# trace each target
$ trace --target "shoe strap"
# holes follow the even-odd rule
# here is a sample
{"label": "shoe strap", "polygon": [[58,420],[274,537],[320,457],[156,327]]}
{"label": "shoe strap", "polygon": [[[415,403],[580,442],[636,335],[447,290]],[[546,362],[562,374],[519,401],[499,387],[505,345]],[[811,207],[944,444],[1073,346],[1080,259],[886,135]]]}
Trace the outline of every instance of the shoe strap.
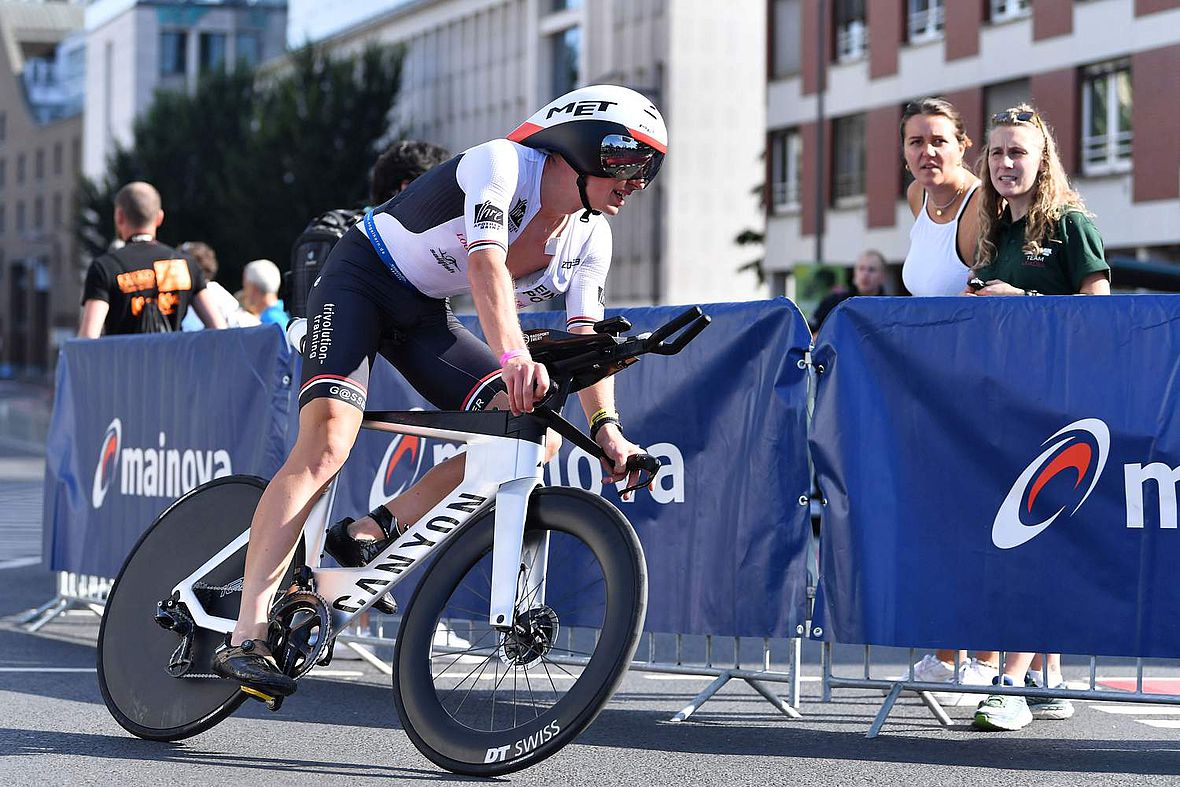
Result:
{"label": "shoe strap", "polygon": [[396,519],[384,504],[379,504],[368,514],[378,525],[383,532],[386,538],[395,537],[401,533]]}

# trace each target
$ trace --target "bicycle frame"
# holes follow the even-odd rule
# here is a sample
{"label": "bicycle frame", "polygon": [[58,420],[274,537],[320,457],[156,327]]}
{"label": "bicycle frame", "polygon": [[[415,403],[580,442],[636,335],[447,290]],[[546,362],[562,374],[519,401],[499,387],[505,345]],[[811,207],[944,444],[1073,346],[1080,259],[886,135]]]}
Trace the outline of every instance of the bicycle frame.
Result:
{"label": "bicycle frame", "polygon": [[[311,569],[315,590],[329,605],[333,631],[342,631],[352,620],[488,506],[496,504],[489,624],[502,630],[511,627],[522,560],[533,569],[528,575],[543,577],[548,551],[547,536],[539,536],[525,544],[524,531],[529,497],[541,481],[546,425],[528,413],[517,417],[502,411],[464,413],[448,412],[390,411],[366,412],[361,428],[465,443],[465,468],[462,482],[373,561],[360,569],[320,566],[323,542],[335,496],[337,479],[333,480],[313,507],[301,531],[306,564]],[[245,546],[250,535],[248,529],[174,587],[173,592],[184,604],[198,627],[228,634],[237,621],[208,614],[194,592],[194,586],[215,567]],[[544,579],[522,590],[536,603],[544,603]]]}

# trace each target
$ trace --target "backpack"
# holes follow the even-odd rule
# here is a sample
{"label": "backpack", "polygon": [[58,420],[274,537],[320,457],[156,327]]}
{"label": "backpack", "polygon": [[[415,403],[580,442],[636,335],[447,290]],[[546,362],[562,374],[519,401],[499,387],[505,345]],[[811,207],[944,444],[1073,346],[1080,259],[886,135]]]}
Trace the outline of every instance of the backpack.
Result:
{"label": "backpack", "polygon": [[364,214],[363,210],[338,209],[326,212],[312,220],[296,240],[292,248],[290,280],[287,296],[284,300],[291,317],[306,317],[308,295],[332,249],[347,230],[353,226]]}

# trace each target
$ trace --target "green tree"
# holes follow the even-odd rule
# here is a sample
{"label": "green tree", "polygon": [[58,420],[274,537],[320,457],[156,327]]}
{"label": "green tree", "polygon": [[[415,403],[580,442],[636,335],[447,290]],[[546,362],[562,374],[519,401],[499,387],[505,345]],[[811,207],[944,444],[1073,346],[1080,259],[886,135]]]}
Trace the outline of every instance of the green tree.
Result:
{"label": "green tree", "polygon": [[230,288],[237,286],[243,264],[264,256],[287,268],[291,244],[312,217],[329,209],[360,205],[367,192],[367,174],[377,153],[376,145],[390,137],[390,115],[400,88],[402,49],[372,46],[358,55],[334,58],[321,49],[308,46],[291,54],[288,68],[261,75],[244,66],[205,74],[193,93],[159,92],[151,108],[135,122],[132,145],[115,149],[101,183],[84,182],[79,192],[78,233],[86,261],[106,248],[113,235],[113,195],[130,180],[148,180],[161,192],[166,217],[160,234],[165,242],[204,240],[217,251],[222,271],[218,277]]}

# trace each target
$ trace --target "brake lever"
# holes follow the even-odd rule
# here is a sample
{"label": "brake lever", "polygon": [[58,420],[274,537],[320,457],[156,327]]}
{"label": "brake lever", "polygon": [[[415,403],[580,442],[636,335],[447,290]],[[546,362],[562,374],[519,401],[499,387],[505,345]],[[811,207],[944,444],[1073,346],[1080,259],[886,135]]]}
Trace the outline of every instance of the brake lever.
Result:
{"label": "brake lever", "polygon": [[620,497],[650,485],[654,479],[662,465],[662,461],[656,456],[646,453],[642,453],[629,456],[626,463],[627,472],[640,471],[640,479],[633,485],[627,487],[619,492]]}

